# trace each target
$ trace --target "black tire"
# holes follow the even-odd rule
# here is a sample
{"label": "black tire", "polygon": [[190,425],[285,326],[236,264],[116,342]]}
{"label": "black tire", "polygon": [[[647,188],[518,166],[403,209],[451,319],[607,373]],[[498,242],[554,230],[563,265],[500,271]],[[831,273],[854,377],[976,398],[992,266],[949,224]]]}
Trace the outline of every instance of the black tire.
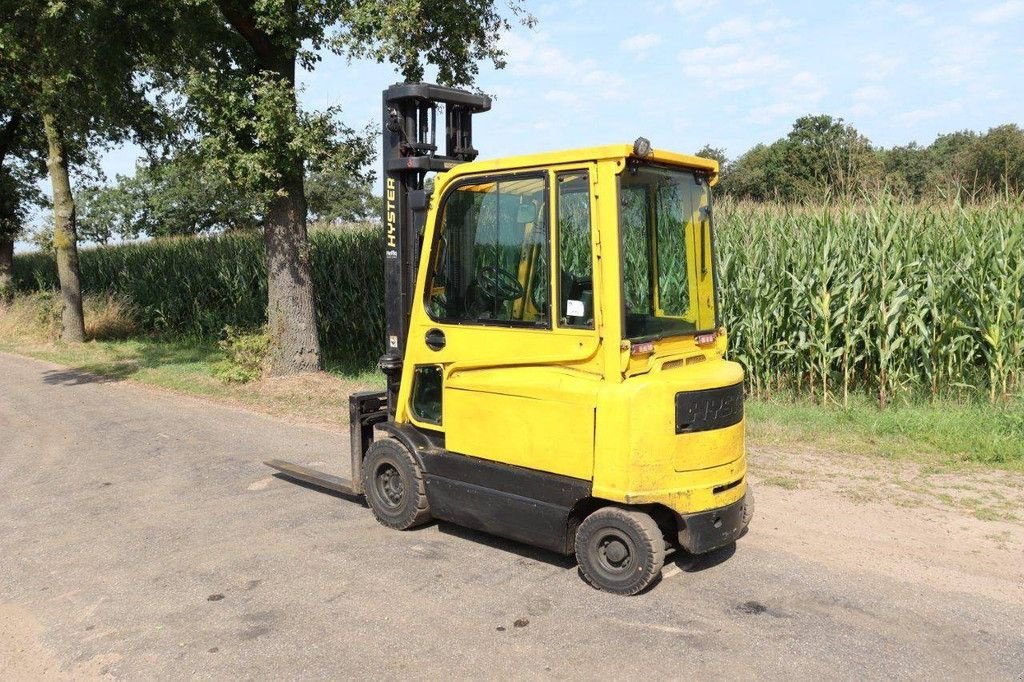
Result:
{"label": "black tire", "polygon": [[660,576],[666,553],[666,544],[662,533],[654,519],[644,512],[616,507],[604,507],[594,512],[583,521],[577,530],[575,546],[578,564],[584,579],[595,588],[616,594],[630,596],[641,592]]}
{"label": "black tire", "polygon": [[368,449],[363,464],[364,487],[366,500],[375,517],[381,524],[394,529],[407,530],[431,520],[422,470],[412,454],[399,442],[389,439],[373,441]]}
{"label": "black tire", "polygon": [[754,511],[754,497],[752,485],[748,481],[744,501],[744,505],[742,519],[742,523],[744,530],[748,527],[753,517]]}

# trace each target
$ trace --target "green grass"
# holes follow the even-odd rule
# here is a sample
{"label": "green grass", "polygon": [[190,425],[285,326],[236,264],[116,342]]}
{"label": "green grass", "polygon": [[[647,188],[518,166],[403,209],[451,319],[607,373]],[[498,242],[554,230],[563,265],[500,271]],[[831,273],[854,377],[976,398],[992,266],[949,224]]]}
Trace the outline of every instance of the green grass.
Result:
{"label": "green grass", "polygon": [[1019,470],[1024,469],[1024,406],[1018,402],[1005,405],[942,403],[900,405],[881,410],[863,398],[855,401],[846,409],[795,402],[752,400],[747,402],[748,438],[752,443],[782,445],[803,444],[817,449],[880,455],[889,458],[914,459],[924,464],[948,466],[976,463]]}
{"label": "green grass", "polygon": [[[228,384],[215,377],[214,370],[225,356],[215,343],[193,340],[164,340],[153,337],[113,341],[95,341],[74,345],[46,342],[12,341],[0,342],[0,351],[20,354],[96,375],[110,381],[128,380],[181,393],[245,407],[278,416],[343,428],[348,422],[348,396],[352,391],[383,388],[383,378],[378,371],[335,363],[324,373],[292,378],[273,379],[243,384]],[[73,383],[79,379],[69,376],[64,380]]]}
{"label": "green grass", "polygon": [[[880,456],[891,459],[909,459],[939,470],[974,463],[1000,468],[1024,470],[1024,411],[1019,404],[1004,406],[947,403],[894,406],[882,411],[863,398],[846,409],[828,408],[808,403],[758,400],[747,401],[748,442],[754,446],[806,446],[817,450]],[[120,341],[95,341],[75,346],[51,343],[0,343],[0,350],[26,355],[117,380],[129,379],[149,385],[222,401],[235,402],[275,414],[344,424],[347,396],[350,391],[383,388],[383,377],[377,370],[334,363],[314,390],[278,390],[272,381],[241,385],[228,385],[213,377],[213,369],[225,356],[215,344],[198,341],[173,341],[138,338]],[[769,483],[788,489],[794,484],[787,478]]]}
{"label": "green grass", "polygon": [[[351,391],[384,388],[383,375],[357,356],[347,362],[329,359],[326,373],[292,379],[273,379],[243,384],[228,384],[216,377],[215,369],[224,362],[225,353],[215,342],[193,337],[171,339],[147,335],[112,340],[108,334],[123,334],[134,327],[130,309],[112,298],[89,299],[87,307],[92,334],[99,339],[74,346],[54,342],[56,331],[52,296],[26,296],[0,306],[0,348],[96,374],[114,381],[130,379],[145,384],[223,401],[240,403],[275,414],[341,425],[347,424],[347,397]],[[1017,397],[1014,402],[990,404],[986,401],[894,404],[881,411],[870,398],[857,396],[847,409],[819,406],[809,401],[747,400],[748,434],[751,445],[806,445],[824,452],[850,452],[916,460],[926,468],[975,463],[1003,468],[1024,469],[1024,406]],[[780,479],[775,485],[785,488],[789,482]]]}

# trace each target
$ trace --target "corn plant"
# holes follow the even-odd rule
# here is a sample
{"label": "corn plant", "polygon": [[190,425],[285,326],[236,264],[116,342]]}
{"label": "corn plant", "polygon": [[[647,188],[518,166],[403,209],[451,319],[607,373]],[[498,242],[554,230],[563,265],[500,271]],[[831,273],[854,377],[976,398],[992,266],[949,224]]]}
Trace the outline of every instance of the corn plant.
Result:
{"label": "corn plant", "polygon": [[[909,205],[885,195],[824,207],[718,201],[715,211],[723,319],[730,333],[730,356],[745,366],[749,391],[759,397],[790,391],[819,401],[847,403],[853,391],[872,395],[883,405],[920,396],[932,399],[981,396],[990,401],[1009,400],[1024,389],[1024,201],[1016,196],[981,204],[945,203]],[[226,325],[252,331],[265,323],[266,279],[262,242],[256,234],[235,234],[211,238],[162,240],[82,250],[80,260],[85,291],[115,294],[134,305],[141,330],[167,335],[217,339]],[[379,357],[383,332],[383,248],[379,230],[313,230],[311,241],[321,339],[327,354],[367,366]],[[641,232],[627,230],[623,236],[627,301],[639,309],[649,308],[647,254]],[[52,289],[58,286],[52,256],[28,253],[15,258],[15,281],[20,290]],[[627,218],[643,207],[635,196],[622,209]],[[574,251],[562,246],[564,252],[586,257],[585,245]]]}

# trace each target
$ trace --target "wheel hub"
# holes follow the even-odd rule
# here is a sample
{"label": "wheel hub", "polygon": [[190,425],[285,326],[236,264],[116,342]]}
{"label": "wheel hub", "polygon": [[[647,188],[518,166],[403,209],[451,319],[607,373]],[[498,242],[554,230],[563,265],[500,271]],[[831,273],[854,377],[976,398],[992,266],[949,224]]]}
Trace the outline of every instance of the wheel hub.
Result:
{"label": "wheel hub", "polygon": [[632,554],[626,541],[622,538],[614,535],[610,535],[602,539],[599,546],[599,556],[606,569],[613,571],[621,571],[628,567],[631,561]]}
{"label": "wheel hub", "polygon": [[404,488],[400,473],[392,465],[384,465],[378,469],[376,477],[376,487],[380,497],[385,504],[392,507],[396,507],[401,504],[404,494]]}
{"label": "wheel hub", "polygon": [[605,548],[606,555],[610,562],[618,564],[624,561],[628,556],[628,550],[623,543],[617,540],[610,541]]}

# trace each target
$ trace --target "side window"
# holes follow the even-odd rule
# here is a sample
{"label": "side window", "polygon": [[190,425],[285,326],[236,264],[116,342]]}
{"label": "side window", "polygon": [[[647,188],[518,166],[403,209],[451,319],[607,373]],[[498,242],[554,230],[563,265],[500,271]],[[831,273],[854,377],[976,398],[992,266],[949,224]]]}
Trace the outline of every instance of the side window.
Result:
{"label": "side window", "polygon": [[423,422],[441,425],[442,418],[442,370],[440,366],[433,365],[417,366],[414,371],[413,384],[411,395],[411,410],[416,419]]}
{"label": "side window", "polygon": [[538,175],[487,179],[459,185],[446,195],[439,226],[435,254],[426,292],[427,311],[434,320],[451,322],[506,323],[548,327],[550,276],[547,254],[549,246],[546,200],[547,194],[546,177]]}
{"label": "side window", "polygon": [[593,268],[591,240],[590,190],[588,173],[584,171],[557,174],[558,282],[559,302],[558,313],[560,326],[576,327],[592,329],[594,324],[593,285]]}

